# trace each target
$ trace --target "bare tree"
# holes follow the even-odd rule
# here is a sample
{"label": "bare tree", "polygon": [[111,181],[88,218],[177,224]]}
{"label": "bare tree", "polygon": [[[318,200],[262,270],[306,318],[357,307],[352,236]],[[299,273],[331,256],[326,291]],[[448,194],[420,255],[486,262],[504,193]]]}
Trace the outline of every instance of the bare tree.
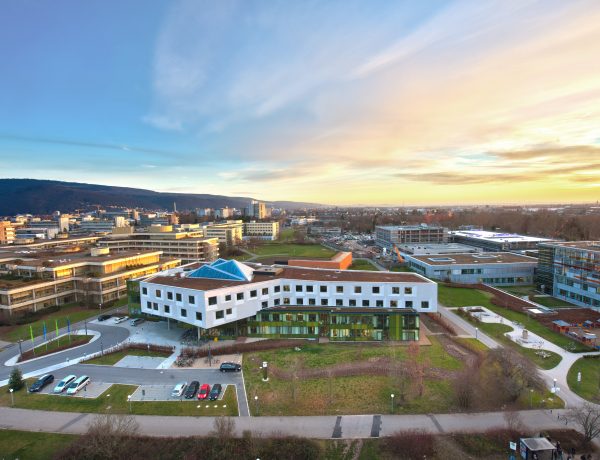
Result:
{"label": "bare tree", "polygon": [[573,408],[569,411],[569,419],[579,426],[583,432],[585,442],[589,442],[597,437],[600,437],[600,409],[589,403],[585,403],[584,406]]}
{"label": "bare tree", "polygon": [[130,437],[137,435],[139,431],[139,425],[133,415],[105,413],[96,415],[89,425],[83,441],[88,447],[88,452],[94,452],[98,458],[112,458],[113,452],[116,451],[123,438]]}
{"label": "bare tree", "polygon": [[479,378],[477,370],[474,366],[469,366],[457,375],[453,381],[454,394],[458,407],[463,410],[469,410],[475,405],[475,397],[477,390]]}
{"label": "bare tree", "polygon": [[518,411],[512,410],[504,412],[503,416],[507,427],[511,432],[518,433],[522,432],[524,428],[524,424],[520,415]]}
{"label": "bare tree", "polygon": [[235,433],[235,420],[231,417],[224,416],[220,416],[215,418],[213,426],[214,430],[212,434],[216,437],[222,439],[226,439],[234,437]]}

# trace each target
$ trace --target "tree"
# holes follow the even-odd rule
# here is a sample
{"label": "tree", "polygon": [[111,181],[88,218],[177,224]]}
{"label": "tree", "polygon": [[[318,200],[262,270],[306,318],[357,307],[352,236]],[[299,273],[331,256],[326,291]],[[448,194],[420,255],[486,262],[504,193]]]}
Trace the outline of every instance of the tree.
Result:
{"label": "tree", "polygon": [[114,452],[116,452],[123,439],[137,435],[139,430],[139,425],[134,416],[130,415],[116,414],[107,413],[97,415],[89,424],[88,429],[80,443],[86,446],[86,452],[93,454],[93,457],[86,457],[103,459],[114,458]]}
{"label": "tree", "polygon": [[231,417],[220,416],[214,419],[214,431],[212,434],[216,437],[220,439],[229,439],[234,437],[235,433],[235,420]]}
{"label": "tree", "polygon": [[11,371],[9,379],[8,386],[8,387],[14,391],[18,391],[24,387],[24,383],[21,371],[18,367],[16,367]]}
{"label": "tree", "polygon": [[584,436],[584,440],[586,443],[591,441],[597,437],[600,437],[600,409],[589,403],[585,403],[583,406],[574,408],[569,411],[569,419],[578,425],[581,429]]}

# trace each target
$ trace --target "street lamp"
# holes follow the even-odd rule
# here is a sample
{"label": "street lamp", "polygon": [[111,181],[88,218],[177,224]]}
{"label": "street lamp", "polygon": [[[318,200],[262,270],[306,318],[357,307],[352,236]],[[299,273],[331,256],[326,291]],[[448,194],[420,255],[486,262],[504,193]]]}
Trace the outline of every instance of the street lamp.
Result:
{"label": "street lamp", "polygon": [[556,392],[556,388],[557,380],[555,377],[553,380],[553,386],[554,392]]}
{"label": "street lamp", "polygon": [[391,397],[391,411],[393,414],[394,410],[394,398],[395,396],[392,392]]}
{"label": "street lamp", "polygon": [[258,417],[259,413],[258,396],[256,395],[254,396],[256,408],[256,414]]}
{"label": "street lamp", "polygon": [[103,356],[103,343],[101,338],[100,340],[101,352],[101,356]]}
{"label": "street lamp", "polygon": [[475,331],[475,338],[478,339],[478,329],[476,326]]}
{"label": "street lamp", "polygon": [[14,406],[14,394],[13,396],[14,389],[12,388],[10,388],[9,391],[11,395],[11,406]]}
{"label": "street lamp", "polygon": [[532,403],[533,389],[530,389],[530,409],[532,409]]}
{"label": "street lamp", "polygon": [[18,354],[22,355],[22,345],[23,339],[19,339],[18,343],[19,345],[19,351],[20,353]]}
{"label": "street lamp", "polygon": [[129,410],[131,414],[132,411],[132,406],[131,399],[132,395],[128,395],[127,398],[127,400],[129,404]]}

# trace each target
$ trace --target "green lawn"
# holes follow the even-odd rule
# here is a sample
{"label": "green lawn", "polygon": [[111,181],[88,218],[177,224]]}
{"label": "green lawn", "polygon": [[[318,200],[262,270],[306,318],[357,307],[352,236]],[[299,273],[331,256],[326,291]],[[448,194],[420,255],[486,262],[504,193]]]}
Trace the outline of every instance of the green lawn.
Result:
{"label": "green lawn", "polygon": [[472,350],[481,351],[486,351],[490,349],[483,343],[477,339],[473,338],[459,337],[457,337],[453,339],[463,344],[468,348]]}
{"label": "green lawn", "polygon": [[[569,388],[583,398],[596,403],[600,403],[600,358],[581,358],[576,361],[570,369],[567,378]],[[581,382],[577,382],[577,376],[578,372],[581,372]]]}
{"label": "green lawn", "polygon": [[72,334],[69,336],[64,336],[51,340],[46,344],[35,347],[35,353],[24,352],[23,356],[23,360],[25,360],[43,356],[67,349],[83,345],[89,342],[94,337],[91,335],[78,335]]}
{"label": "green lawn", "polygon": [[400,266],[396,265],[391,268],[390,271],[395,272],[413,272],[413,270],[408,267],[404,266]]}
{"label": "green lawn", "polygon": [[[30,339],[30,326],[32,326],[34,336],[39,336],[43,335],[43,322],[46,321],[47,332],[55,331],[55,320],[58,320],[59,329],[67,326],[67,317],[69,318],[72,325],[85,319],[99,315],[102,311],[96,308],[89,309],[75,305],[70,306],[63,306],[60,311],[51,313],[31,323],[18,326],[10,326],[0,327],[0,340],[15,342],[21,339],[26,340]],[[114,307],[127,305],[127,297],[118,300]]]}
{"label": "green lawn", "polygon": [[534,296],[533,301],[541,305],[551,308],[572,308],[576,306],[567,302],[563,300],[552,297],[540,296]]}
{"label": "green lawn", "polygon": [[285,256],[327,258],[331,258],[336,252],[317,244],[303,244],[283,243],[273,242],[271,243],[267,243],[252,248],[250,251],[260,256]]}
{"label": "green lawn", "polygon": [[518,322],[530,331],[551,342],[569,351],[580,352],[590,351],[590,348],[560,333],[553,331],[524,313],[497,306],[491,303],[492,294],[475,289],[449,287],[439,284],[438,287],[438,300],[444,305],[452,307],[473,306],[483,306],[509,320]]}
{"label": "green lawn", "polygon": [[[73,397],[62,395],[30,394],[23,389],[14,393],[15,407],[19,408],[69,412],[94,413],[103,413],[109,411],[115,413],[125,413],[129,412],[127,397],[137,389],[137,385],[120,385],[114,384],[96,399]],[[142,402],[135,402],[131,404],[133,414],[142,415],[164,415],[201,416],[238,415],[235,390],[232,386],[228,386],[222,401],[216,402],[217,408],[214,408],[215,402],[206,402],[199,404],[197,400]],[[0,391],[0,406],[11,406],[10,394],[6,391]],[[36,379],[27,379],[29,384],[33,383]],[[208,404],[211,408],[205,408]],[[227,407],[223,408],[224,403]]]}
{"label": "green lawn", "polygon": [[519,286],[495,286],[498,288],[505,291],[517,296],[527,296],[536,294],[536,285],[521,285]]}
{"label": "green lawn", "polygon": [[65,448],[77,438],[77,435],[49,433],[8,430],[3,430],[0,430],[0,458],[7,460],[38,460],[52,458],[53,454]]}
{"label": "green lawn", "polygon": [[287,242],[292,241],[295,237],[295,230],[292,228],[285,228],[280,231],[279,242]]}
{"label": "green lawn", "polygon": [[159,357],[163,357],[165,358],[171,355],[170,353],[166,352],[150,351],[138,349],[131,348],[131,349],[122,350],[92,359],[84,362],[85,364],[106,365],[113,365],[122,359],[127,356],[136,356]]}
{"label": "green lawn", "polygon": [[365,260],[356,260],[355,259],[348,269],[351,270],[363,270],[374,271],[378,271],[378,270],[374,265],[369,262]]}

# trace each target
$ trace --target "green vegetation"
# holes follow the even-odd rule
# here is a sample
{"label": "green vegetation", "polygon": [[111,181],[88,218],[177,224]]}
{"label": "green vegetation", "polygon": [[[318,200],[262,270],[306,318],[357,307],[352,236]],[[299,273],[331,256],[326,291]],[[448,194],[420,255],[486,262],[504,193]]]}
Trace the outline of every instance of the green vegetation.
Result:
{"label": "green vegetation", "polygon": [[65,448],[75,440],[78,436],[74,435],[50,433],[34,432],[7,430],[0,430],[0,451],[3,459],[7,459],[34,460],[52,458],[53,454]]}
{"label": "green vegetation", "polygon": [[[126,398],[138,388],[134,385],[120,385],[114,384],[97,398],[91,398],[73,397],[64,395],[30,394],[23,390],[14,393],[15,407],[26,409],[90,413],[103,413],[109,411],[113,413],[129,413],[129,406]],[[230,385],[227,389],[222,400],[217,402],[205,402],[199,403],[196,399],[190,400],[135,402],[131,402],[132,413],[138,415],[162,415],[201,416],[238,415],[235,389]],[[11,398],[9,392],[0,392],[0,406],[11,406]],[[37,379],[28,379],[28,386]]]}
{"label": "green vegetation", "polygon": [[111,366],[115,364],[125,357],[128,356],[164,357],[165,358],[171,355],[167,352],[151,351],[136,349],[131,348],[131,349],[122,350],[102,356],[86,361],[85,360],[85,364],[105,365],[109,365]]}
{"label": "green vegetation", "polygon": [[351,270],[363,270],[374,271],[378,271],[378,270],[373,264],[366,260],[354,260],[353,262],[348,269]]}
{"label": "green vegetation", "polygon": [[404,266],[396,265],[391,268],[390,271],[395,272],[412,272],[414,271],[410,268],[406,266]]}
{"label": "green vegetation", "polygon": [[572,308],[576,306],[567,302],[563,300],[548,296],[534,296],[533,301],[541,305],[551,308]]}
{"label": "green vegetation", "polygon": [[[568,372],[567,381],[570,389],[583,398],[596,403],[600,403],[600,357],[594,358],[581,358],[575,362]],[[577,382],[577,373],[581,371],[581,382]]]}
{"label": "green vegetation", "polygon": [[[21,339],[26,340],[30,339],[30,326],[32,327],[34,336],[39,336],[43,335],[43,323],[46,322],[47,332],[49,333],[55,330],[55,320],[58,320],[59,329],[67,326],[67,317],[69,318],[72,326],[78,322],[101,314],[103,310],[95,308],[87,308],[72,304],[69,306],[62,306],[59,312],[50,313],[31,323],[18,326],[6,326],[0,327],[0,340],[15,342]],[[127,305],[127,298],[125,297],[115,302],[114,307]]]}
{"label": "green vegetation", "polygon": [[514,286],[495,286],[500,289],[517,296],[526,296],[533,295],[537,294],[536,287],[535,285],[526,285]]}
{"label": "green vegetation", "polygon": [[523,327],[558,346],[570,351],[577,352],[581,352],[590,351],[590,348],[564,335],[550,329],[524,313],[519,312],[495,305],[491,303],[492,294],[475,289],[450,287],[438,284],[438,297],[441,304],[451,307],[478,306],[485,307],[497,314],[511,321],[520,323]]}
{"label": "green vegetation", "polygon": [[472,350],[481,351],[486,351],[490,349],[483,343],[477,339],[473,338],[457,337],[453,339],[465,345],[468,348]]}
{"label": "green vegetation", "polygon": [[295,231],[294,229],[290,227],[290,228],[281,229],[280,234],[278,241],[281,242],[289,242],[294,240],[295,236]]}
{"label": "green vegetation", "polygon": [[260,256],[279,256],[300,257],[331,258],[336,252],[317,244],[297,244],[289,243],[269,242],[255,247],[250,251]]}

